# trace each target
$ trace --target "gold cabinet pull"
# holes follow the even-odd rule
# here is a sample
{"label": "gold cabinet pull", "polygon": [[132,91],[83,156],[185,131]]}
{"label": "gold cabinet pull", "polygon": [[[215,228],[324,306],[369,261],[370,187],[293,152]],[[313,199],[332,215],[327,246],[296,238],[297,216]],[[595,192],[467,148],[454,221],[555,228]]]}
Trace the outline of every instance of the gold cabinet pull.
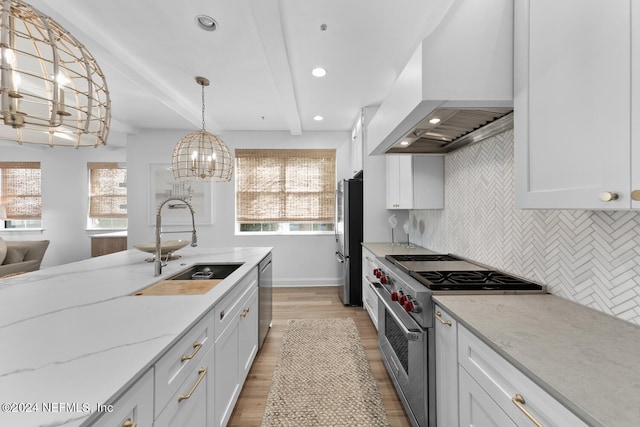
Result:
{"label": "gold cabinet pull", "polygon": [[130,419],[126,419],[122,424],[122,427],[137,427],[137,423],[136,423]]}
{"label": "gold cabinet pull", "polygon": [[438,310],[436,313],[435,311],[434,317],[438,320],[444,325],[451,327],[452,326],[452,322],[451,321],[442,319],[441,314]]}
{"label": "gold cabinet pull", "polygon": [[526,402],[522,395],[518,394],[516,394],[511,400],[537,427],[543,427],[536,419],[531,413],[529,413],[527,409],[523,406]]}
{"label": "gold cabinet pull", "polygon": [[206,375],[208,370],[204,368],[200,368],[198,372],[200,375],[198,379],[194,385],[189,392],[186,395],[181,393],[178,399],[179,404],[182,401],[190,398],[197,388]]}
{"label": "gold cabinet pull", "polygon": [[190,355],[182,355],[181,358],[181,362],[192,359],[195,356],[202,346],[202,344],[196,341],[193,345],[194,350],[193,351]]}
{"label": "gold cabinet pull", "polygon": [[633,190],[631,193],[631,199],[635,201],[640,201],[640,189],[636,189],[638,190]]}
{"label": "gold cabinet pull", "polygon": [[604,192],[600,194],[599,197],[602,202],[608,202],[616,200],[620,197],[619,196],[617,193],[611,192]]}
{"label": "gold cabinet pull", "polygon": [[240,315],[242,317],[246,317],[250,310],[250,308],[245,308],[247,309],[244,309]]}

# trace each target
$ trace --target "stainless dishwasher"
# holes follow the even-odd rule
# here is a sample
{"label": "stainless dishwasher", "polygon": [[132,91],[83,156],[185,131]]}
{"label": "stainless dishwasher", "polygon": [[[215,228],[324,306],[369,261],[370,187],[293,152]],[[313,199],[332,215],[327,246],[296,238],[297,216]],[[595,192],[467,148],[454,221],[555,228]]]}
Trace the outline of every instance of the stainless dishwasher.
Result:
{"label": "stainless dishwasher", "polygon": [[272,319],[272,255],[270,252],[259,264],[258,286],[259,296],[259,348],[261,348],[271,325]]}

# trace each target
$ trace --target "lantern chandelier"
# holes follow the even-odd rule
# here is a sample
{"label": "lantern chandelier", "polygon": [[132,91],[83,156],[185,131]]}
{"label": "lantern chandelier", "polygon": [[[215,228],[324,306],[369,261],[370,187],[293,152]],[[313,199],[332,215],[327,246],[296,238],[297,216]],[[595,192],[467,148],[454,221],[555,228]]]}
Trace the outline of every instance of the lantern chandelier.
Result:
{"label": "lantern chandelier", "polygon": [[207,181],[230,181],[233,169],[233,159],[230,151],[223,141],[205,130],[205,108],[204,87],[209,85],[209,80],[203,77],[196,77],[196,81],[202,88],[202,129],[184,136],[175,147],[172,159],[172,168],[174,179],[181,181],[185,181],[193,179]]}
{"label": "lantern chandelier", "polygon": [[54,146],[83,147],[96,147],[106,143],[110,122],[110,99],[105,78],[94,58],[78,40],[52,19],[20,0],[2,0],[0,47],[1,51],[0,82],[0,115],[5,126],[0,126],[0,139]]}

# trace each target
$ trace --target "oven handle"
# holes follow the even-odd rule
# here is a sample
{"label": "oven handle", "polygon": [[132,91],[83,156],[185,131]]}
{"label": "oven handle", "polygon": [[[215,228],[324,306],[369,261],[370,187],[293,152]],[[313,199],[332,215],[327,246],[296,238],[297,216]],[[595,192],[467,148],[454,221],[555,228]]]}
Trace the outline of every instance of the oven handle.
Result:
{"label": "oven handle", "polygon": [[[378,297],[379,301],[381,301],[385,307],[386,311],[390,314],[401,329],[406,339],[413,341],[423,341],[423,331],[407,313],[403,311],[399,311],[399,306],[395,307],[392,303],[390,296],[386,294],[386,292],[382,290],[382,285],[378,283],[370,282],[370,285]],[[412,325],[407,328],[406,324]]]}

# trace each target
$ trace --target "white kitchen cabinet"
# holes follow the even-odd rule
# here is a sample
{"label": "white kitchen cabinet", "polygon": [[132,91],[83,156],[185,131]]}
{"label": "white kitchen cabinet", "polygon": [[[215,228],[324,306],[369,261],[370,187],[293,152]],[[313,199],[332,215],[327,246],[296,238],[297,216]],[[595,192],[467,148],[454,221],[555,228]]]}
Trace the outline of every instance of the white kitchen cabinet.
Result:
{"label": "white kitchen cabinet", "polygon": [[[462,325],[458,324],[458,352],[459,374],[460,426],[481,425],[494,425],[499,426],[514,425],[521,426],[532,425],[533,418],[546,427],[588,426],[565,407],[536,384]],[[484,424],[485,416],[492,421]],[[502,417],[501,410],[507,418]]]}
{"label": "white kitchen cabinet", "polygon": [[257,275],[252,274],[247,278],[243,280],[244,285],[238,287],[242,294],[238,297],[231,295],[224,298],[216,307],[218,326],[225,325],[216,329],[216,337],[214,348],[216,357],[214,393],[215,419],[212,425],[216,427],[225,426],[231,415],[249,369],[256,355],[258,346],[258,298]]}
{"label": "white kitchen cabinet", "polygon": [[154,427],[175,427],[179,426],[204,427],[213,425],[214,409],[212,404],[214,380],[214,351],[210,348],[196,364],[192,366],[185,381],[171,397],[167,405],[154,423]]}
{"label": "white kitchen cabinet", "polygon": [[113,412],[106,412],[92,425],[96,427],[132,427],[136,426],[143,427],[152,425],[154,418],[153,406],[154,376],[153,369],[150,369],[140,378],[111,406]]}
{"label": "white kitchen cabinet", "polygon": [[628,2],[566,0],[515,0],[514,110],[516,197],[516,205],[521,208],[606,209],[640,208],[640,203],[631,199],[632,192],[640,189],[640,121],[638,117],[640,96],[640,80],[636,77],[640,68],[640,36],[630,29],[640,26],[640,12]]}
{"label": "white kitchen cabinet", "polygon": [[435,343],[436,363],[436,405],[437,425],[442,426],[458,426],[458,365],[457,342],[457,321],[448,313],[436,304],[434,314]]}
{"label": "white kitchen cabinet", "polygon": [[387,190],[386,195],[387,209],[444,209],[444,157],[440,156],[400,155],[386,155]]}
{"label": "white kitchen cabinet", "polygon": [[375,255],[370,251],[364,247],[362,249],[362,286],[363,308],[366,309],[376,329],[378,329],[378,300],[377,296],[371,287],[371,283],[375,278],[373,274],[374,269],[379,268],[375,262]]}

